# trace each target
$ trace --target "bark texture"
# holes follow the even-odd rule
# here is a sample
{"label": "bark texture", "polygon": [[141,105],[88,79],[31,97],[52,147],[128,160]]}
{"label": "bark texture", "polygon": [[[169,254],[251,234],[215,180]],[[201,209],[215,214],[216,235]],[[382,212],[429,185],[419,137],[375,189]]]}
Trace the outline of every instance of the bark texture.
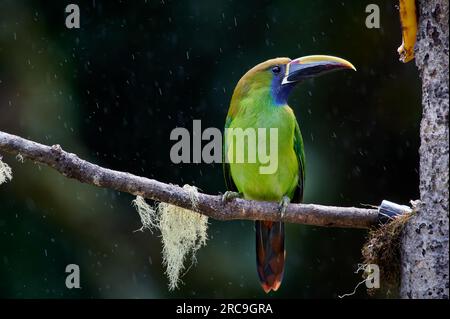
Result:
{"label": "bark texture", "polygon": [[449,145],[449,130],[448,126],[449,104],[449,79],[448,75],[449,59],[449,4],[448,0],[420,0],[418,4],[419,22],[416,49],[416,63],[422,79],[422,103],[423,111],[420,132],[421,139],[420,156],[420,195],[422,203],[418,212],[407,225],[403,233],[402,244],[401,286],[400,293],[403,298],[449,298]]}
{"label": "bark texture", "polygon": [[[65,152],[59,145],[47,146],[11,134],[0,132],[0,150],[15,155],[49,166],[68,178],[72,178],[84,183],[128,193],[171,204],[184,208],[189,209],[218,220],[257,220],[280,221],[310,225],[329,227],[360,228],[370,228],[377,225],[380,221],[380,215],[377,209],[373,209],[349,207],[339,207],[310,204],[289,204],[282,217],[279,212],[277,203],[239,199],[223,202],[221,196],[198,193],[198,201],[195,206],[188,191],[177,185],[163,183],[155,180],[105,168],[94,164],[80,158],[76,154]],[[407,206],[405,211],[397,210],[398,214],[407,213]]]}

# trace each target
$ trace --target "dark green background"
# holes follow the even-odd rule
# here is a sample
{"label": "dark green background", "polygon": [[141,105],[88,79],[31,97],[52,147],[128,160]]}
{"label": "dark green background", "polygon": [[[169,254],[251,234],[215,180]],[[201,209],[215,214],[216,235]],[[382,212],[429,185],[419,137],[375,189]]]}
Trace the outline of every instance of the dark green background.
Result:
{"label": "dark green background", "polygon": [[[208,1],[75,1],[81,8],[81,30],[68,30],[64,26],[66,1],[33,1],[1,0],[0,5],[0,129],[46,144],[60,143],[63,148],[98,164],[171,183],[196,185],[205,192],[214,194],[225,191],[220,165],[195,164],[175,165],[170,162],[170,131],[177,126],[192,128],[192,119],[201,119],[203,127],[222,128],[234,85],[250,67],[269,58],[283,56],[294,58],[310,54],[330,54],[349,59],[359,72],[341,72],[306,82],[294,92],[289,101],[297,116],[305,141],[307,166],[305,202],[338,205],[378,204],[384,199],[405,203],[418,197],[418,161],[420,102],[420,82],[413,62],[405,65],[399,62],[396,50],[401,43],[401,32],[396,1],[250,1],[230,0]],[[131,205],[132,196],[81,184],[63,177],[50,169],[4,156],[13,169],[15,179],[0,187],[0,297],[14,298],[105,297],[135,298],[174,297],[265,297],[256,275],[253,223],[245,221],[225,222],[210,220],[208,246],[198,251],[198,264],[183,277],[184,284],[175,292],[169,292],[161,261],[160,234],[132,232],[140,227],[140,218]],[[368,232],[360,230],[328,229],[296,225],[287,225],[287,263],[284,282],[280,290],[268,297],[332,297],[352,291],[361,276],[354,273],[361,258],[360,249]],[[80,264],[82,290],[65,289],[65,266],[71,263]],[[381,29],[366,29],[365,6],[376,2],[381,8]],[[366,297],[365,289],[361,287],[355,296]]]}

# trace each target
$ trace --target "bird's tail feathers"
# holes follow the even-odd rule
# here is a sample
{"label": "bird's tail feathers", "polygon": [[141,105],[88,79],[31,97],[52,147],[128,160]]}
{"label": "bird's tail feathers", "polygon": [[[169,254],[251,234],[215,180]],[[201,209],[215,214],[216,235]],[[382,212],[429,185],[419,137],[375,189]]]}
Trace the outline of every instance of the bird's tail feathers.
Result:
{"label": "bird's tail feathers", "polygon": [[280,286],[283,278],[285,259],[285,250],[284,243],[285,235],[284,222],[255,221],[256,239],[256,257],[258,274],[262,287],[266,293],[270,292],[271,290],[276,291]]}

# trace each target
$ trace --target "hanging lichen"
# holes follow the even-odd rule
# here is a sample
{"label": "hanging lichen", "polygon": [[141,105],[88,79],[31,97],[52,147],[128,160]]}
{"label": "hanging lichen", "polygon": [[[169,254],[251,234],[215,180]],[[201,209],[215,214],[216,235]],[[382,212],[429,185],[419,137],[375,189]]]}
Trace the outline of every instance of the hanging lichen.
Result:
{"label": "hanging lichen", "polygon": [[159,229],[158,224],[159,220],[157,214],[157,209],[151,206],[146,203],[144,198],[138,195],[135,200],[132,201],[133,206],[135,207],[140,216],[142,225],[139,231],[143,231],[148,228],[152,233],[154,229]]}
{"label": "hanging lichen", "polygon": [[12,172],[11,168],[7,164],[3,162],[1,156],[0,157],[0,185],[12,179]]}
{"label": "hanging lichen", "polygon": [[[158,229],[161,233],[163,248],[162,247],[163,262],[166,268],[166,274],[169,280],[169,291],[177,288],[180,282],[180,278],[186,268],[185,263],[190,256],[191,264],[196,264],[196,253],[199,248],[206,245],[208,218],[205,216],[190,210],[166,203],[158,203],[156,209],[147,204],[143,198],[138,196],[133,202],[141,218],[142,226],[140,230],[147,229],[153,230]],[[183,187],[188,193],[193,206],[196,207],[198,200],[198,192],[196,188],[192,186],[186,185]]]}

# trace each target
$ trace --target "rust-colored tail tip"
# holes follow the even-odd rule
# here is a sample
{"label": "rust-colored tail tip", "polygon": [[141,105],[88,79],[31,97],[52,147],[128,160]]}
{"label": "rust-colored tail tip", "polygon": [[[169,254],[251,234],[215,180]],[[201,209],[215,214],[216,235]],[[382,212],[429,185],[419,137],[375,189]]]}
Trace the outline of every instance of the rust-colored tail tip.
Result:
{"label": "rust-colored tail tip", "polygon": [[277,291],[281,285],[281,280],[276,280],[272,288],[273,291]]}
{"label": "rust-colored tail tip", "polygon": [[261,287],[262,287],[265,293],[269,293],[271,291],[277,291],[281,285],[281,281],[280,280],[276,280],[272,285],[268,285],[267,283],[261,283]]}
{"label": "rust-colored tail tip", "polygon": [[261,283],[261,286],[266,294],[269,293],[272,289],[272,287],[264,283]]}

